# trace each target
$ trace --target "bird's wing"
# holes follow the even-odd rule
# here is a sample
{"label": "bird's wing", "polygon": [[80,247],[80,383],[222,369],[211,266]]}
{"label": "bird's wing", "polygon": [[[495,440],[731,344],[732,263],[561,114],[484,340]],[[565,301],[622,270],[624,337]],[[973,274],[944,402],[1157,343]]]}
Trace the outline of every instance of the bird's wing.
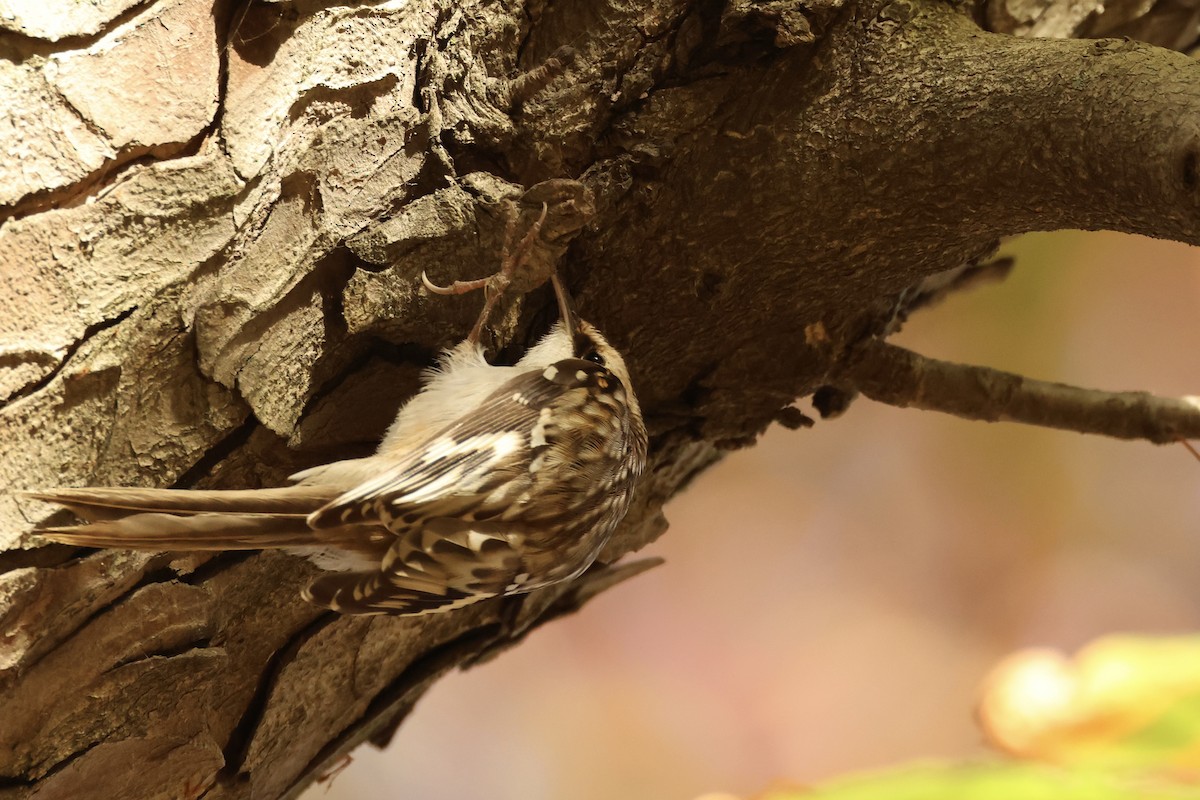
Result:
{"label": "bird's wing", "polygon": [[532,589],[547,582],[547,576],[529,566],[528,559],[547,557],[538,547],[526,548],[526,540],[544,541],[546,519],[524,519],[510,512],[535,488],[537,458],[564,438],[559,412],[586,401],[588,393],[609,390],[617,380],[602,366],[586,360],[566,359],[545,369],[521,373],[491,395],[477,409],[434,436],[394,466],[309,516],[309,524],[318,529],[372,523],[385,525],[396,535],[378,570],[326,575],[317,578],[304,593],[307,600],[347,614],[418,614],[442,612],[494,596]]}
{"label": "bird's wing", "polygon": [[489,500],[499,506],[514,499],[506,496],[521,483],[538,451],[546,447],[553,434],[554,406],[581,401],[590,392],[607,390],[616,379],[604,366],[581,359],[564,359],[546,368],[520,373],[495,391],[478,406],[373,477],[313,512],[307,522],[316,530],[369,521],[380,522],[401,536],[417,521],[434,517],[456,517]]}
{"label": "bird's wing", "polygon": [[379,613],[412,615],[445,611],[516,590],[530,577],[524,573],[521,545],[524,535],[521,524],[438,518],[429,521],[414,535],[395,540],[378,570],[353,573],[327,574],[316,579],[303,593],[309,601],[349,615]]}

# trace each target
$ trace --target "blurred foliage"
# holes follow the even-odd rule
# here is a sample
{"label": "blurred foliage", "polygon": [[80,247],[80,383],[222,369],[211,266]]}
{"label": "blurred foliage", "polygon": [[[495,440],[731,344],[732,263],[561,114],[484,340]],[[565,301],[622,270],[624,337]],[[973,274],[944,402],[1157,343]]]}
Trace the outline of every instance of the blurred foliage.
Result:
{"label": "blurred foliage", "polygon": [[1015,756],[1066,765],[1100,768],[1132,768],[1193,778],[1200,777],[1200,636],[1159,637],[1107,636],[1092,642],[1071,659],[1054,650],[1038,648],[1020,651],[1003,660],[985,681],[979,712],[980,722],[991,743]]}
{"label": "blurred foliage", "polygon": [[769,790],[760,800],[1068,800],[1200,798],[1200,636],[1144,637],[1111,635],[1095,640],[1072,657],[1045,647],[1018,651],[1000,662],[985,681],[977,716],[989,743],[1013,756],[1014,760],[960,764],[920,764],[839,779],[815,788]]}
{"label": "blurred foliage", "polygon": [[1169,782],[1115,775],[1094,771],[1075,771],[1038,765],[992,763],[969,765],[920,765],[839,780],[814,789],[799,788],[771,790],[757,800],[1175,800],[1200,797],[1200,788],[1176,785]]}

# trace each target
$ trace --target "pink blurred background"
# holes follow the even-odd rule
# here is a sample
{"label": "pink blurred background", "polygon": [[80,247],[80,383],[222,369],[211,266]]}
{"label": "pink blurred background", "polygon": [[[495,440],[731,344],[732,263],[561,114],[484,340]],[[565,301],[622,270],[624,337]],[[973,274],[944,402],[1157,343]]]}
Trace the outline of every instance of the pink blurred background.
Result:
{"label": "pink blurred background", "polygon": [[[1181,446],[1158,447],[1007,424],[990,425],[858,400],[844,417],[807,431],[771,430],[755,448],[733,453],[667,507],[671,530],[645,553],[666,557],[666,564],[599,597],[579,614],[536,632],[523,646],[480,668],[444,679],[419,705],[386,752],[361,747],[332,785],[310,788],[304,800],[465,800],[670,800],[719,791],[748,796],[776,781],[806,782],[917,758],[960,757],[985,752],[971,714],[980,679],[1003,654],[1034,643],[1072,649],[1105,632],[1174,632],[1200,630],[1200,464]],[[895,341],[924,353],[1107,390],[1144,389],[1168,395],[1200,394],[1200,249],[1109,233],[1064,232],[1023,237],[1003,249],[1019,258],[1008,281],[964,295],[914,317]]]}

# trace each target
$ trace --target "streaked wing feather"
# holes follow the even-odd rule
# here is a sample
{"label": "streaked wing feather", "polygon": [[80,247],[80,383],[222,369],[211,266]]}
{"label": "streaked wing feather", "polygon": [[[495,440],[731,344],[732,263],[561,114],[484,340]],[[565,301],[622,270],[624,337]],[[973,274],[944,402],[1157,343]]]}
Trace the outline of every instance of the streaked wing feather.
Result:
{"label": "streaked wing feather", "polygon": [[383,613],[412,615],[445,611],[517,589],[524,570],[519,545],[524,536],[519,525],[469,522],[452,517],[429,520],[417,535],[395,541],[378,571],[320,576],[310,585],[304,595],[310,601],[344,613]]}
{"label": "streaked wing feather", "polygon": [[530,438],[542,409],[552,405],[566,393],[611,376],[603,366],[580,359],[565,359],[543,370],[534,370],[517,375],[488,397],[478,408],[455,421],[380,475],[352,489],[311,514],[309,524],[316,529],[369,520],[379,520],[386,524],[406,509],[430,506],[450,496],[475,494],[488,484],[492,474],[520,466],[529,459]]}
{"label": "streaked wing feather", "polygon": [[345,614],[365,615],[370,614],[389,614],[415,616],[446,611],[486,599],[487,596],[468,594],[452,590],[436,592],[407,587],[389,586],[385,589],[381,587],[382,577],[380,572],[358,572],[322,575],[302,591],[303,598],[309,602]]}

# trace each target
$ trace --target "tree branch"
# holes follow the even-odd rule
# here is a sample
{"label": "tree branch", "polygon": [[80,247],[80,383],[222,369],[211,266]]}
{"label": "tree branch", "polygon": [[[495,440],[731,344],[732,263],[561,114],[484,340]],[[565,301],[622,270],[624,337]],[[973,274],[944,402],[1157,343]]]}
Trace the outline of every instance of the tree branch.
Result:
{"label": "tree branch", "polygon": [[991,422],[1010,421],[1125,439],[1143,439],[1158,444],[1174,443],[1187,438],[1200,438],[1200,397],[1164,398],[1145,392],[1109,392],[1038,380],[994,369],[936,360],[879,340],[871,340],[856,349],[840,379],[872,400],[900,407],[911,407],[942,412],[969,419]]}
{"label": "tree branch", "polygon": [[[790,398],[814,391],[830,367],[823,352],[795,345],[818,320],[838,346],[847,347],[880,327],[901,294],[927,277],[980,260],[1003,236],[1057,228],[1110,229],[1200,243],[1200,89],[1200,65],[1185,55],[1133,42],[1034,40],[985,33],[947,3],[897,2],[861,5],[829,26],[816,51],[796,47],[773,56],[765,70],[723,63],[719,76],[652,93],[642,107],[613,123],[608,141],[641,155],[636,164],[648,188],[621,178],[624,161],[608,160],[589,165],[602,209],[592,229],[580,239],[572,266],[583,276],[579,301],[630,350],[635,374],[655,376],[645,391],[649,413],[684,404],[691,425],[707,438],[737,440],[757,433]],[[704,348],[679,347],[679,341],[704,341]],[[719,208],[702,200],[719,196]]]}

